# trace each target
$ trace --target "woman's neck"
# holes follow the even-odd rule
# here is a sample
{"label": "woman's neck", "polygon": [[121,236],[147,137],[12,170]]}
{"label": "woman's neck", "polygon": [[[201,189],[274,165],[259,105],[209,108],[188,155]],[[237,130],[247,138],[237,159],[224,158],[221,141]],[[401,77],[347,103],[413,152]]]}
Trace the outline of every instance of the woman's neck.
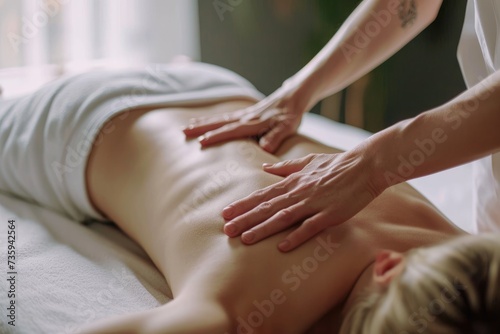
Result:
{"label": "woman's neck", "polygon": [[[382,250],[391,250],[403,253],[407,252],[414,248],[427,247],[448,241],[467,233],[453,226],[436,222],[435,229],[389,223],[383,223],[379,224],[374,228],[370,228],[370,236],[372,248],[372,254],[377,254]],[[361,271],[357,279],[346,300],[341,307],[341,317],[343,318],[347,315],[354,305],[358,296],[373,285],[373,270],[375,263],[374,255],[367,264],[363,271]]]}

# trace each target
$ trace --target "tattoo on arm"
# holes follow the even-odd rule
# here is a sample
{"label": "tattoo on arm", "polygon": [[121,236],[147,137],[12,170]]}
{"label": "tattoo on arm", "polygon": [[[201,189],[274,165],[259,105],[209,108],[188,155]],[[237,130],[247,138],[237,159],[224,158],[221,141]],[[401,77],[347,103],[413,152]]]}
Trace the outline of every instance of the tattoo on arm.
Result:
{"label": "tattoo on arm", "polygon": [[400,0],[400,3],[398,11],[399,17],[400,18],[402,27],[405,28],[412,25],[415,20],[417,16],[417,10],[415,0]]}

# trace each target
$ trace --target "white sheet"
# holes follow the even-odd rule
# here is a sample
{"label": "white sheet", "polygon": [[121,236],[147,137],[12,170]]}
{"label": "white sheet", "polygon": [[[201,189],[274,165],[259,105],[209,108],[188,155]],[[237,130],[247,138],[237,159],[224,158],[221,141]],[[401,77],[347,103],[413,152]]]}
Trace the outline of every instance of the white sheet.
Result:
{"label": "white sheet", "polygon": [[[82,226],[44,208],[0,194],[0,333],[10,334],[63,333],[74,333],[80,325],[113,315],[129,313],[152,308],[167,302],[171,294],[165,281],[141,248],[112,226],[97,224]],[[470,219],[472,206],[470,166],[463,166],[452,170],[410,182],[432,201],[441,211],[465,230],[475,231]],[[317,115],[306,115],[301,127],[300,132],[325,143],[344,149],[350,148],[368,136],[368,132],[330,121]],[[7,261],[7,223],[9,219],[16,219],[16,327],[8,326],[7,309],[8,304]]]}
{"label": "white sheet", "polygon": [[[82,324],[113,315],[153,308],[167,302],[171,294],[163,277],[138,245],[133,242],[114,227],[95,223],[88,228],[50,210],[0,194],[0,262],[1,266],[0,277],[0,333],[24,333],[28,334],[45,333],[74,333]],[[16,316],[15,328],[8,324],[7,311],[8,293],[6,248],[7,236],[7,222],[10,218],[16,220]]]}

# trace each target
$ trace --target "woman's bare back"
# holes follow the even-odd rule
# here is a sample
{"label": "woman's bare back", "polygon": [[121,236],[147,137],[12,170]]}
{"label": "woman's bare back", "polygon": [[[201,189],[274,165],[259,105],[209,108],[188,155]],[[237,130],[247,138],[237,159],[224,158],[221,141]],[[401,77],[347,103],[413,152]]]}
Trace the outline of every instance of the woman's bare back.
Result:
{"label": "woman's bare back", "polygon": [[[288,139],[276,156],[263,152],[252,140],[237,140],[202,150],[196,140],[186,140],[181,130],[190,118],[205,113],[223,113],[250,105],[253,101],[227,101],[212,105],[162,109],[136,110],[114,118],[101,131],[102,141],[94,147],[87,168],[87,185],[93,204],[143,247],[164,275],[171,289],[179,314],[171,311],[151,327],[153,333],[182,333],[176,328],[191,319],[183,328],[183,333],[210,332],[211,316],[202,316],[204,305],[218,305],[225,316],[222,327],[215,326],[213,332],[262,333],[304,333],[330,310],[341,305],[362,271],[372,262],[376,252],[390,242],[400,251],[440,241],[457,230],[437,210],[412,188],[404,184],[387,191],[351,220],[337,227],[329,228],[296,250],[286,254],[278,251],[276,245],[290,231],[284,231],[255,245],[245,247],[238,238],[230,239],[222,231],[224,221],[219,214],[226,205],[280,179],[261,170],[262,163],[298,157],[314,152],[333,153],[337,151],[297,135]],[[330,317],[337,320],[340,314],[332,312]]]}

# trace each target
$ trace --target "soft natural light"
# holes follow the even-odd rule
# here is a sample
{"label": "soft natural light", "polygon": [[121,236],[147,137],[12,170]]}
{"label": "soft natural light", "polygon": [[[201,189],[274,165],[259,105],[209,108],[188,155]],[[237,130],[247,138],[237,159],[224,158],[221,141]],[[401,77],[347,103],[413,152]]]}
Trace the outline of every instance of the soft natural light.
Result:
{"label": "soft natural light", "polygon": [[0,68],[81,62],[98,59],[104,59],[112,61],[149,62],[165,62],[180,54],[199,60],[199,50],[197,1],[193,0],[150,0],[146,1],[136,0],[109,1],[97,0],[0,0]]}

